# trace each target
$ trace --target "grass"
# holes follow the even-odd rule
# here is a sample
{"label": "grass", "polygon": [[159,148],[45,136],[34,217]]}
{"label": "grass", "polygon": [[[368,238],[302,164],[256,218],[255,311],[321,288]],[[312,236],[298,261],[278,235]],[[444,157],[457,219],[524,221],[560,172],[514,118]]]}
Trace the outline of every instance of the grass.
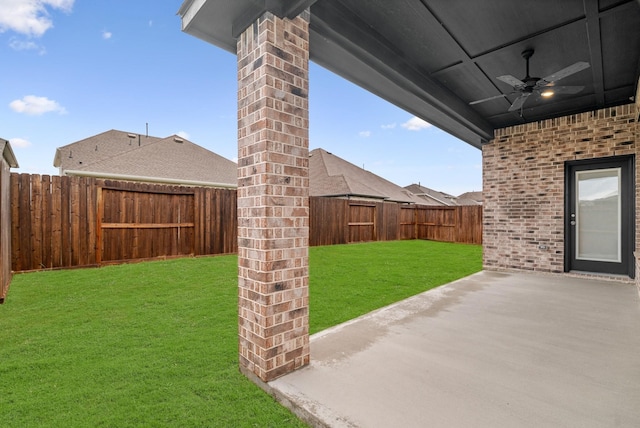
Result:
{"label": "grass", "polygon": [[[239,373],[237,366],[237,256],[222,256],[196,259],[190,258],[87,269],[30,273],[15,275],[6,303],[0,307],[0,418],[3,427],[76,427],[181,426],[263,427],[304,426],[297,418]],[[480,247],[420,241],[404,241],[310,248],[310,330],[315,332],[480,269]]]}
{"label": "grass", "polygon": [[317,247],[312,247],[310,253],[310,332],[314,333],[440,285],[447,283],[479,271],[482,267],[481,246],[417,240],[411,240]]}

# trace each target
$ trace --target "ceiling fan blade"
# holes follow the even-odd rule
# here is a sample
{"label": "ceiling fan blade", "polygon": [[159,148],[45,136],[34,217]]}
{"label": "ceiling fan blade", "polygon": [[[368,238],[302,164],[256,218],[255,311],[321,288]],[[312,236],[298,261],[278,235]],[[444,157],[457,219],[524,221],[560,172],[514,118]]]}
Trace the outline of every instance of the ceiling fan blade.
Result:
{"label": "ceiling fan blade", "polygon": [[576,94],[580,92],[584,89],[584,86],[548,86],[547,88],[551,90],[555,94]]}
{"label": "ceiling fan blade", "polygon": [[515,111],[521,109],[524,104],[528,98],[531,94],[532,93],[524,93],[518,97],[509,108],[508,111],[510,112]]}
{"label": "ceiling fan blade", "polygon": [[541,79],[536,83],[536,87],[541,87],[557,81],[590,67],[590,64],[586,62],[576,62],[576,63],[556,72]]}
{"label": "ceiling fan blade", "polygon": [[503,94],[499,94],[501,95],[498,95],[482,99],[470,102],[469,105],[472,105],[488,101],[495,99],[506,97],[507,96]]}
{"label": "ceiling fan blade", "polygon": [[511,75],[505,75],[501,76],[498,76],[497,79],[502,81],[514,87],[515,88],[525,87],[526,85],[525,83]]}

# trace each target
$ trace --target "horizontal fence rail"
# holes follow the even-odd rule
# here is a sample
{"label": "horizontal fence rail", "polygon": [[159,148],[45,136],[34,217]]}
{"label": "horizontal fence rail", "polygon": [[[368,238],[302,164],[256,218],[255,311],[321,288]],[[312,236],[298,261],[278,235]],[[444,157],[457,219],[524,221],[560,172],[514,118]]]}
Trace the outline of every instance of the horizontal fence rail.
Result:
{"label": "horizontal fence rail", "polygon": [[[93,178],[20,174],[13,173],[10,177],[10,213],[11,233],[2,235],[5,240],[11,239],[11,269],[17,271],[94,266],[157,258],[237,253],[237,203],[235,190],[200,187],[189,187],[117,181]],[[342,244],[355,242],[422,239],[478,244],[482,243],[482,206],[437,207],[319,197],[311,197],[309,203],[309,241],[311,246]]]}

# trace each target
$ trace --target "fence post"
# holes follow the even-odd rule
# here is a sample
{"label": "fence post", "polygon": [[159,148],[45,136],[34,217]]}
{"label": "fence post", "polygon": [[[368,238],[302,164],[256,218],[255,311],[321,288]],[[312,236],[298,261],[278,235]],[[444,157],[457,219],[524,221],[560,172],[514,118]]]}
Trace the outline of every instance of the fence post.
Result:
{"label": "fence post", "polygon": [[3,303],[7,294],[12,276],[11,264],[12,260],[12,227],[11,222],[12,218],[11,201],[11,177],[10,168],[17,168],[18,164],[9,142],[0,138],[0,152],[2,155],[0,158],[0,303]]}
{"label": "fence post", "polygon": [[97,189],[96,206],[97,204],[96,227],[96,245],[95,249],[96,259],[96,263],[99,267],[102,262],[102,242],[103,238],[102,227],[102,221],[104,212],[103,199],[103,190],[101,185]]}

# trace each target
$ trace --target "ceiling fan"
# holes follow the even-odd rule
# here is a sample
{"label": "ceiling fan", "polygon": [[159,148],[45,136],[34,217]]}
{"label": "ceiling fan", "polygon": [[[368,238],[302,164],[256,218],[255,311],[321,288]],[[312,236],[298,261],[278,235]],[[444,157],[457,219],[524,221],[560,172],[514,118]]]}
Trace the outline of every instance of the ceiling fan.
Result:
{"label": "ceiling fan", "polygon": [[578,62],[543,78],[533,77],[529,76],[529,60],[534,53],[534,49],[528,49],[522,52],[522,56],[526,61],[526,75],[521,81],[514,76],[508,75],[498,76],[497,79],[512,86],[514,91],[507,95],[503,94],[471,102],[468,104],[472,105],[518,93],[521,95],[510,105],[508,111],[511,112],[521,109],[521,114],[523,106],[530,96],[534,94],[538,94],[543,97],[550,97],[556,94],[575,94],[583,90],[585,86],[555,86],[555,83],[564,78],[590,67],[590,64],[586,62]]}

